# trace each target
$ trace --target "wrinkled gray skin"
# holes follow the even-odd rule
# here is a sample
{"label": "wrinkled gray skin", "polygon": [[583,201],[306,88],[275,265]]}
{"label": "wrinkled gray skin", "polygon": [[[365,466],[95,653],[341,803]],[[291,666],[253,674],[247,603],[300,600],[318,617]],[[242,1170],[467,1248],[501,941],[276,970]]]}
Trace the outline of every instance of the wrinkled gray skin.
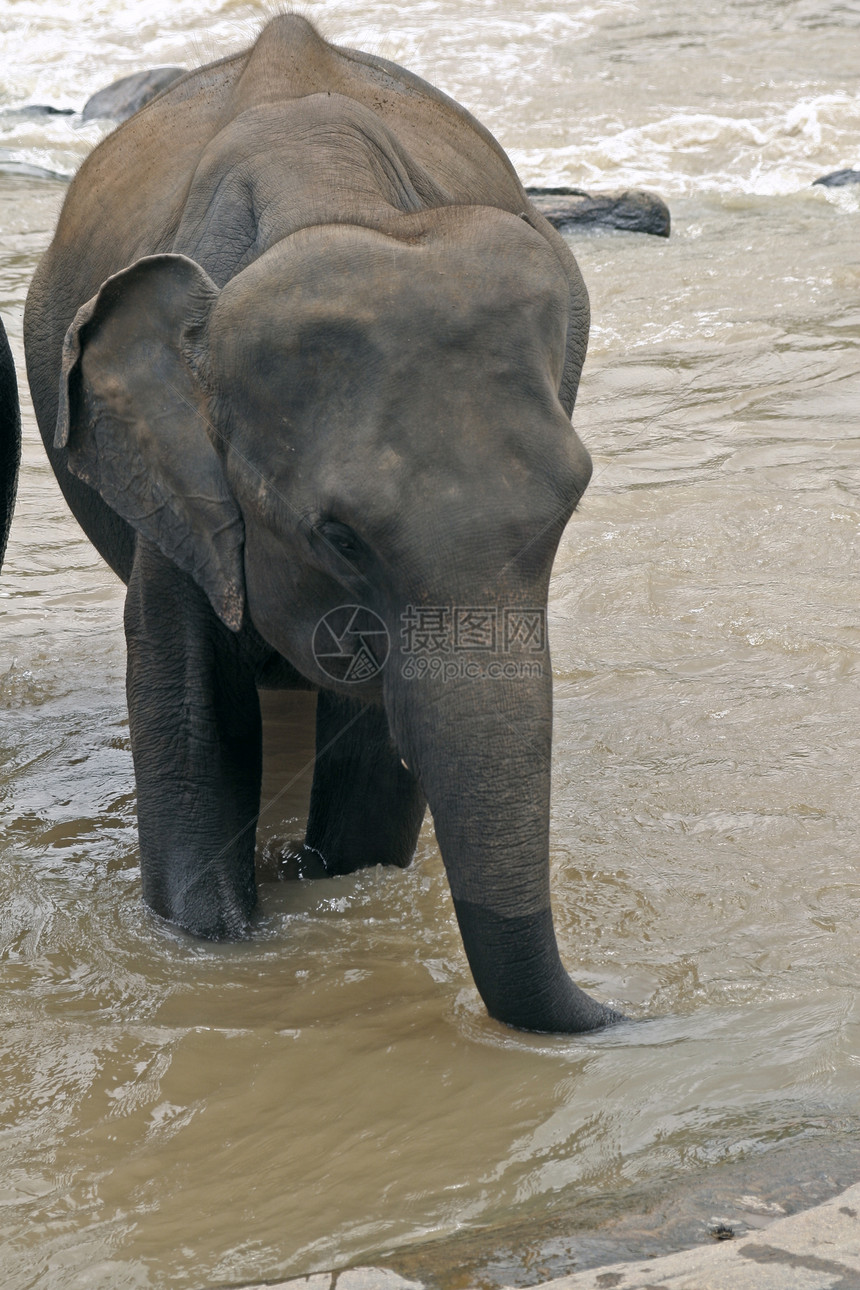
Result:
{"label": "wrinkled gray skin", "polygon": [[3,561],[14,507],[21,450],[20,419],[16,377],[14,363],[3,324],[0,319],[0,568]]}
{"label": "wrinkled gray skin", "polygon": [[[491,136],[455,103],[386,60],[328,45],[298,16],[272,20],[249,51],[189,74],[102,142],[70,188],[56,235],[34,278],[25,319],[29,377],[43,439],[69,505],[108,563],[127,583],[128,693],[145,901],[160,915],[202,937],[242,936],[255,909],[254,836],[260,793],[261,731],[258,686],[318,688],[316,764],[305,847],[334,874],[377,863],[409,864],[429,801],[471,970],[490,1014],[514,1026],[543,1031],[587,1031],[616,1017],[573,985],[559,960],[550,908],[548,849],[552,675],[545,650],[540,677],[500,680],[405,679],[401,619],[408,606],[542,607],[559,537],[590,476],[590,460],[569,424],[588,333],[588,298],[564,241],[531,207],[509,162]],[[331,681],[313,657],[313,632],[322,615],[345,604],[365,605],[387,624],[392,654],[377,674],[361,685]]]}

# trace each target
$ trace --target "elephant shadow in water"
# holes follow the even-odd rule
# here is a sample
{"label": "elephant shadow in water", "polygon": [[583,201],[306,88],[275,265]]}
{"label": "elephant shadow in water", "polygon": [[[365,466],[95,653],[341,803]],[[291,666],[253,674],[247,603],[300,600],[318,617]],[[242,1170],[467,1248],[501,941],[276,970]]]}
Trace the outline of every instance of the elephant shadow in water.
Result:
{"label": "elephant shadow in water", "polygon": [[[315,760],[314,726],[317,697],[312,691],[264,690],[259,694],[263,721],[263,762],[261,807],[258,824],[255,868],[258,882],[266,883],[329,877],[323,858],[304,846],[304,834],[298,836],[308,816],[310,786]],[[293,827],[285,824],[286,820],[297,821]]]}

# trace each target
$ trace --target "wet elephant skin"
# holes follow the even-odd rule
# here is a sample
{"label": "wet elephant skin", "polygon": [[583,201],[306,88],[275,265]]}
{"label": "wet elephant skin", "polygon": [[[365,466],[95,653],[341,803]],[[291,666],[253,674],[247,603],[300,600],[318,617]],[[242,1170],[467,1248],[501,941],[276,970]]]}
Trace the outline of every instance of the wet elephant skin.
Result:
{"label": "wet elephant skin", "polygon": [[[197,935],[215,938],[246,935],[255,910],[254,841],[261,776],[260,685],[317,689],[317,757],[305,851],[329,874],[409,861],[429,803],[472,973],[491,1015],[516,1027],[548,1031],[593,1030],[616,1016],[575,987],[561,964],[551,920],[548,859],[552,701],[545,621],[548,580],[559,538],[590,478],[590,459],[569,424],[588,336],[588,298],[575,262],[560,237],[531,205],[506,156],[487,131],[454,102],[387,60],[330,45],[303,19],[291,14],[270,21],[250,50],[184,76],[109,136],[79,170],[28,297],[25,324],[28,371],[41,434],[68,504],[105,559],[127,584],[128,703],[137,788],[143,893],[151,909]],[[356,681],[322,666],[314,645],[319,624],[356,605],[389,641]],[[418,614],[444,628],[418,670],[405,625]],[[478,611],[484,634],[456,633]],[[524,641],[516,624],[528,621],[545,627]],[[507,665],[488,675],[487,648]],[[371,649],[359,632],[349,649]]]}

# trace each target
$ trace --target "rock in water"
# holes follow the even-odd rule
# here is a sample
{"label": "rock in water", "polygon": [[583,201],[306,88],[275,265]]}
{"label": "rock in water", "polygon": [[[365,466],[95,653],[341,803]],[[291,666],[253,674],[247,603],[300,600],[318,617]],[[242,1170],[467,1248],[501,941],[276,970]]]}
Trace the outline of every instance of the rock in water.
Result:
{"label": "rock in water", "polygon": [[670,212],[665,202],[655,194],[640,190],[627,190],[589,195],[585,190],[566,188],[526,188],[527,193],[533,204],[548,221],[559,229],[576,224],[594,224],[666,237],[670,235]]}
{"label": "rock in water", "polygon": [[31,104],[20,108],[4,110],[3,115],[15,117],[36,117],[52,115],[75,115],[75,109],[69,108],[59,108],[51,105],[41,104]]}
{"label": "rock in water", "polygon": [[860,171],[849,169],[843,169],[828,174],[813,181],[813,186],[820,185],[831,187],[845,186],[851,184],[860,184]]}
{"label": "rock in water", "polygon": [[85,104],[82,114],[83,121],[98,118],[111,118],[117,121],[124,121],[185,73],[186,69],[177,67],[161,67],[138,72],[122,78],[94,94]]}

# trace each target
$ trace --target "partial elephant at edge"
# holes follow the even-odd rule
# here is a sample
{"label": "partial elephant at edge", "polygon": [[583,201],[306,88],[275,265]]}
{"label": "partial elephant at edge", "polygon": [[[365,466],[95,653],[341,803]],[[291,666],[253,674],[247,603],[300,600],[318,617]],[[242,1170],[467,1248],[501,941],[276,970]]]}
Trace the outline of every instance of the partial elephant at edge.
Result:
{"label": "partial elephant at edge", "polygon": [[20,416],[17,385],[14,362],[3,323],[0,318],[0,570],[4,559],[15,502],[21,450]]}

